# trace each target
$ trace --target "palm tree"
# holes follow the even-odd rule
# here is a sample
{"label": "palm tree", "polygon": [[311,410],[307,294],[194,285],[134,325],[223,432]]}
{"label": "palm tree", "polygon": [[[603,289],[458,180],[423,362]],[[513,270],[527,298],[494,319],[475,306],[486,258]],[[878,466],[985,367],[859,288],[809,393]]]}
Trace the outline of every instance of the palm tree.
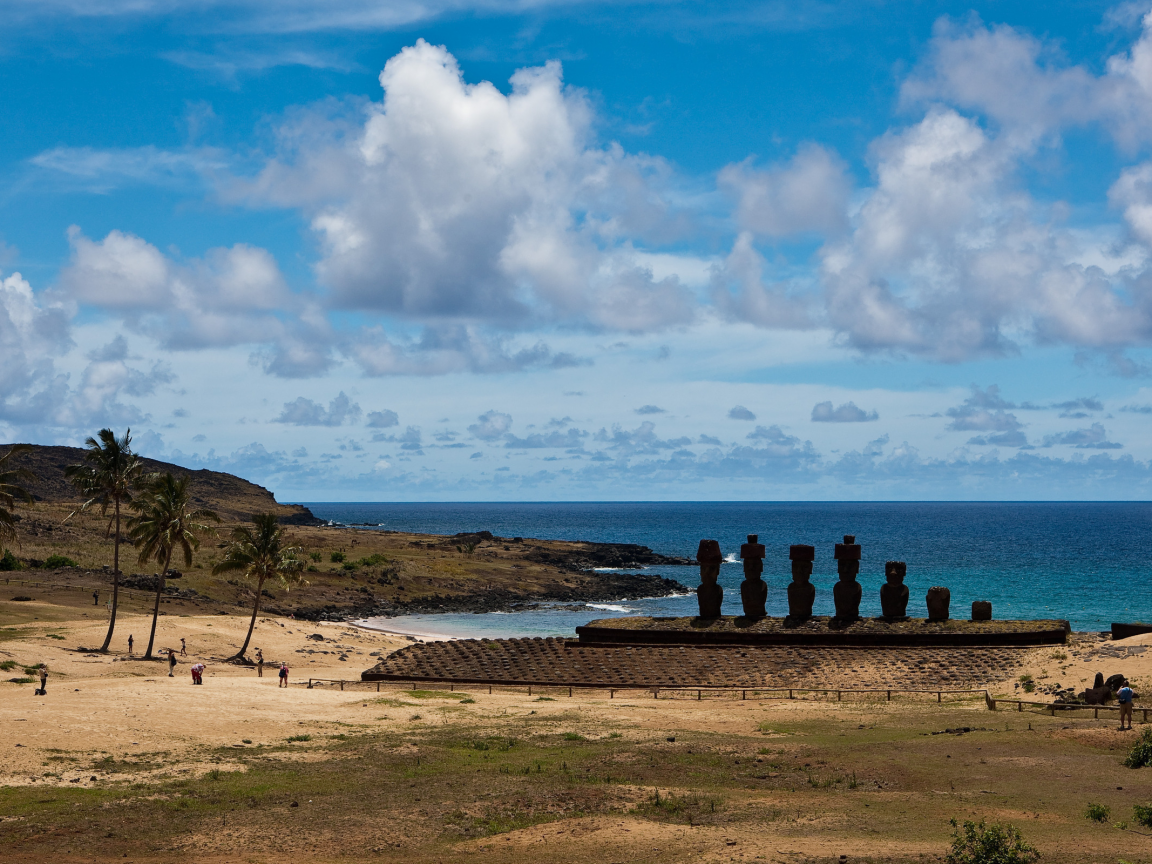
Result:
{"label": "palm tree", "polygon": [[16,537],[15,525],[17,518],[12,511],[17,500],[29,503],[33,502],[33,497],[23,486],[19,485],[21,481],[34,479],[33,473],[29,469],[10,467],[13,456],[32,449],[28,444],[15,444],[0,459],[0,541],[11,541]]}
{"label": "palm tree", "polygon": [[179,547],[186,566],[191,565],[194,549],[199,547],[199,535],[214,534],[214,529],[203,520],[220,521],[216,513],[207,509],[192,510],[189,491],[190,479],[187,475],[176,478],[169,472],[149,477],[145,494],[133,501],[131,505],[136,514],[128,520],[128,535],[139,548],[138,563],[144,564],[153,559],[162,566],[157,582],[151,631],[144,660],[151,659],[161,597],[173,554]]}
{"label": "palm tree", "polygon": [[274,513],[252,515],[253,526],[240,526],[233,530],[233,541],[221,562],[213,567],[213,574],[243,570],[245,578],[255,583],[255,602],[247,636],[239,651],[228,660],[249,663],[245,654],[250,641],[260,606],[263,585],[269,579],[275,579],[288,591],[295,584],[307,584],[302,578],[303,561],[300,556],[302,548],[285,546],[285,532]]}
{"label": "palm tree", "polygon": [[101,515],[107,515],[110,506],[114,510],[106,534],[111,533],[114,525],[113,597],[108,631],[100,651],[106,652],[112,639],[118,607],[120,525],[122,504],[130,504],[143,472],[143,463],[131,448],[130,429],[118,440],[112,430],[105,428],[98,433],[99,440],[89,437],[85,443],[84,463],[66,468],[65,474],[82,495],[90,496],[78,509],[85,510],[94,505],[100,505]]}

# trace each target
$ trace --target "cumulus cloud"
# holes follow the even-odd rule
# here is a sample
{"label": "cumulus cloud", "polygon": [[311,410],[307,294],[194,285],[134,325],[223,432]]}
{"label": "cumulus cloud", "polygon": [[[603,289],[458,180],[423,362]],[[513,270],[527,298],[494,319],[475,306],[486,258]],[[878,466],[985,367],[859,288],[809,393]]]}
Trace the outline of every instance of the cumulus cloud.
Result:
{"label": "cumulus cloud", "polygon": [[486,334],[474,325],[440,325],[424,327],[418,339],[393,338],[380,326],[364,328],[344,342],[342,349],[366,374],[374,377],[392,375],[441,375],[464,371],[487,374],[521,371],[532,369],[561,369],[592,364],[590,360],[565,352],[554,352],[543,340],[521,347],[514,346],[506,336]]}
{"label": "cumulus cloud", "polygon": [[357,421],[362,413],[359,405],[353,401],[342,391],[331,401],[327,410],[320,404],[304,397],[299,397],[295,400],[284,404],[282,412],[273,422],[302,426],[324,426],[333,427]]}
{"label": "cumulus cloud", "polygon": [[737,405],[730,409],[727,416],[731,419],[746,421],[755,421],[757,418],[753,412],[742,405]]}
{"label": "cumulus cloud", "polygon": [[970,396],[959,406],[947,409],[946,415],[952,418],[945,428],[955,431],[973,431],[993,434],[970,438],[968,443],[976,445],[996,445],[1022,447],[1027,445],[1026,437],[1022,431],[1023,427],[1015,415],[1008,410],[1018,407],[1001,397],[999,387],[993,384],[982,390],[973,384]]}
{"label": "cumulus cloud", "polygon": [[510,449],[528,449],[559,448],[571,450],[583,450],[583,439],[588,438],[588,432],[572,427],[563,432],[556,430],[545,434],[539,433],[531,434],[522,439],[508,433],[504,447]]}
{"label": "cumulus cloud", "polygon": [[1005,25],[987,27],[973,18],[961,25],[942,18],[937,24],[931,48],[924,62],[902,86],[902,97],[906,103],[943,101],[987,115],[1022,143],[1060,132],[1062,128],[1100,122],[1127,148],[1150,140],[1152,128],[1152,12],[1143,17],[1141,35],[1129,50],[1106,59],[1104,72],[1098,75],[1082,65],[1066,65],[1056,50],[1032,36]]}
{"label": "cumulus cloud", "polygon": [[648,404],[635,409],[635,413],[642,415],[661,414],[666,413],[664,409],[654,405]]}
{"label": "cumulus cloud", "polygon": [[88,239],[74,225],[68,233],[73,256],[59,278],[59,291],[71,301],[97,307],[121,318],[129,328],[155,338],[165,348],[181,350],[248,344],[265,347],[257,354],[267,372],[285,377],[300,377],[322,372],[330,365],[328,324],[316,310],[289,292],[275,260],[266,250],[244,244],[209,250],[204,257],[175,262],[139,236],[115,230],[99,241]]}
{"label": "cumulus cloud", "polygon": [[610,329],[641,331],[689,322],[695,313],[692,296],[674,275],[657,279],[632,251],[632,243],[662,231],[670,205],[659,189],[669,173],[659,160],[629,156],[618,147],[598,148],[592,144],[590,107],[581,93],[564,87],[559,62],[515,72],[508,96],[489,83],[467,84],[453,55],[421,40],[389,60],[380,76],[384,101],[371,105],[362,126],[314,115],[299,115],[282,131],[283,149],[255,181],[233,192],[249,199],[303,207],[323,248],[316,272],[337,306],[420,318],[465,319],[517,326],[556,319]]}
{"label": "cumulus cloud", "polygon": [[394,411],[385,409],[381,411],[375,411],[367,413],[367,426],[374,428],[388,428],[398,425],[398,414]]}
{"label": "cumulus cloud", "polygon": [[750,160],[723,168],[718,177],[720,187],[736,199],[735,219],[741,228],[760,236],[783,237],[807,232],[834,233],[847,228],[847,208],[851,185],[847,177],[847,166],[837,154],[817,144],[806,144],[788,163],[761,170],[753,167]]}
{"label": "cumulus cloud", "polygon": [[851,401],[834,408],[831,400],[814,405],[811,414],[811,421],[816,422],[823,422],[842,423],[874,421],[878,419],[878,414],[875,410],[871,411],[865,411],[857,406]]}
{"label": "cumulus cloud", "polygon": [[1045,436],[1043,446],[1050,447],[1057,445],[1070,446],[1079,449],[1120,449],[1124,446],[1120,443],[1108,441],[1106,429],[1099,423],[1094,423],[1088,428],[1069,431],[1052,435]]}
{"label": "cumulus cloud", "polygon": [[797,291],[790,285],[784,282],[771,283],[765,272],[768,268],[763,256],[755,247],[752,232],[742,231],[738,235],[728,256],[711,268],[710,289],[712,301],[720,312],[729,319],[751,323],[761,327],[784,329],[804,329],[814,326],[815,310],[811,309],[812,299]]}
{"label": "cumulus cloud", "polygon": [[501,438],[510,431],[513,420],[511,415],[493,410],[489,410],[478,417],[477,422],[467,427],[469,432],[475,437],[485,441],[494,441]]}

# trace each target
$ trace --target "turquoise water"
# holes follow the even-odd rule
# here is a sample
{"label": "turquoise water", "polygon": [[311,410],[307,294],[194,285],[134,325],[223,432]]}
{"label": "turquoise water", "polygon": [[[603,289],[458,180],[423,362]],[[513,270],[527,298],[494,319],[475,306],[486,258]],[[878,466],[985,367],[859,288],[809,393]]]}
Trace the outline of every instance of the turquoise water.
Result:
{"label": "turquoise water", "polygon": [[[746,534],[756,533],[767,548],[764,577],[769,586],[768,614],[783,615],[787,610],[785,590],[790,578],[787,545],[804,542],[817,547],[813,583],[817,587],[816,614],[832,614],[831,589],[837,578],[832,544],[853,533],[862,547],[862,615],[879,615],[879,591],[886,559],[908,562],[909,615],[926,616],[925,593],[933,584],[950,587],[953,617],[966,617],[973,600],[991,600],[996,618],[1066,618],[1076,630],[1103,630],[1114,621],[1152,621],[1152,562],[1152,503],[907,503],[612,503],[436,504],[308,504],[317,516],[343,523],[369,523],[377,528],[442,534],[486,530],[498,535],[644,544],[663,554],[693,557],[700,538],[716,538],[730,561],[721,570],[725,614],[738,614],[742,570],[735,558]],[[459,636],[572,635],[575,626],[593,618],[633,614],[695,614],[695,597],[673,597],[604,604],[619,608],[549,608],[502,614],[408,616],[387,620],[387,628]],[[654,567],[654,571],[694,588],[699,582],[695,567]]]}

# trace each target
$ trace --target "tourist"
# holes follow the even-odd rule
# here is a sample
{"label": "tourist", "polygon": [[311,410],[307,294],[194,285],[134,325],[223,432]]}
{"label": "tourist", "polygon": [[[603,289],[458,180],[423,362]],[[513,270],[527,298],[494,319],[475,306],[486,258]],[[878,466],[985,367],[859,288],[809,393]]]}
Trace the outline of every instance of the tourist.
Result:
{"label": "tourist", "polygon": [[40,687],[36,695],[46,695],[46,683],[48,675],[48,667],[43,661],[39,666]]}
{"label": "tourist", "polygon": [[201,685],[203,672],[205,668],[205,664],[201,663],[196,663],[191,668],[191,672],[193,679],[193,683],[196,685]]}
{"label": "tourist", "polygon": [[1120,731],[1125,730],[1125,718],[1127,718],[1127,729],[1132,731],[1133,702],[1134,694],[1129,685],[1129,682],[1125,679],[1122,684],[1116,695],[1119,703],[1120,713]]}
{"label": "tourist", "polygon": [[263,677],[264,659],[261,648],[256,648],[256,656],[258,677]]}
{"label": "tourist", "polygon": [[94,606],[98,605],[99,601],[99,589],[95,589],[92,594],[94,602]]}
{"label": "tourist", "polygon": [[169,677],[174,677],[174,669],[177,664],[176,656],[174,649],[168,649],[169,673]]}
{"label": "tourist", "polygon": [[181,640],[181,653],[180,651],[181,656],[186,656],[186,640],[182,636]]}
{"label": "tourist", "polygon": [[282,663],[279,672],[279,680],[278,687],[288,687],[288,668],[286,663]]}
{"label": "tourist", "polygon": [[128,652],[130,656],[133,654],[133,645],[134,643],[133,636],[130,634],[128,638]]}

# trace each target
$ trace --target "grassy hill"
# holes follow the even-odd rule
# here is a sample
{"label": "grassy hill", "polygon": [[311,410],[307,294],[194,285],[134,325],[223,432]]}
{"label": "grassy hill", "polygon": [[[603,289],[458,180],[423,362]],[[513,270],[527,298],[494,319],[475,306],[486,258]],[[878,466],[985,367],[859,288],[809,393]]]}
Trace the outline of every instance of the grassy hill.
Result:
{"label": "grassy hill", "polygon": [[[312,514],[304,506],[280,504],[269,490],[234,475],[204,469],[192,470],[173,464],[144,458],[145,472],[170,472],[176,475],[191,475],[193,500],[197,507],[205,507],[216,511],[225,522],[246,521],[253,513],[274,512],[287,524],[313,524]],[[30,469],[36,476],[35,480],[24,484],[38,502],[53,504],[76,504],[82,499],[65,477],[65,468],[83,462],[84,450],[72,447],[32,445],[32,450],[15,457],[16,466]],[[0,454],[5,453],[13,444],[0,445]]]}

